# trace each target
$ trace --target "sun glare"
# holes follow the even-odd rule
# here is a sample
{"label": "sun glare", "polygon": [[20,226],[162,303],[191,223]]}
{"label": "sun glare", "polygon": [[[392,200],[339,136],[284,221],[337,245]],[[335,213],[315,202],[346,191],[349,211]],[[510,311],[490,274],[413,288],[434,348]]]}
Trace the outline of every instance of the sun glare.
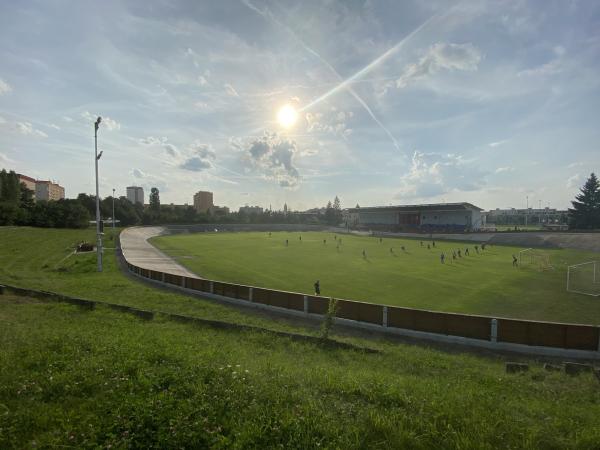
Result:
{"label": "sun glare", "polygon": [[279,124],[285,128],[289,128],[293,126],[297,120],[298,114],[296,110],[290,104],[286,104],[278,111],[277,118]]}

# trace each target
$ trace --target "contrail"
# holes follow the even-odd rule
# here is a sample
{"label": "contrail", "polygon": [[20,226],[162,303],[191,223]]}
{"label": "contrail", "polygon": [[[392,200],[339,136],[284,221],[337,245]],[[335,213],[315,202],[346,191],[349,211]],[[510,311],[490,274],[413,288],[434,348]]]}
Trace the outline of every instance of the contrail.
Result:
{"label": "contrail", "polygon": [[300,109],[301,112],[314,106],[342,89],[344,89],[351,85],[354,81],[370,72],[374,68],[390,57],[394,53],[400,49],[403,45],[435,19],[439,14],[435,14],[433,15],[395,45],[373,61],[350,77],[343,81],[338,85]]}
{"label": "contrail", "polygon": [[[262,16],[272,21],[282,28],[298,43],[308,52],[318,59],[342,82],[330,91],[330,95],[339,89],[346,88],[351,95],[359,102],[375,122],[390,138],[396,149],[401,150],[397,141],[393,135],[375,115],[368,105],[354,90],[350,85],[350,83],[346,83],[336,69],[316,51],[310,47],[303,41],[288,27],[277,19],[267,8],[263,11],[254,6],[249,0],[241,0],[245,5]],[[312,102],[311,104],[300,109],[299,112],[304,112],[309,106],[313,106],[320,101],[326,98],[327,94]]]}

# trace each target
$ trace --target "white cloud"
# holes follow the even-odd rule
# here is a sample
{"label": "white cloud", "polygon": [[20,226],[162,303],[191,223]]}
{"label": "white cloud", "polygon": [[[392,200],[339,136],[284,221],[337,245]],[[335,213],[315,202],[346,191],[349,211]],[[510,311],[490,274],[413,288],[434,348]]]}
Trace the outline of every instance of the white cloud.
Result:
{"label": "white cloud", "polygon": [[57,125],[52,123],[52,124],[49,125],[49,127],[54,129],[57,130],[61,130],[61,128]]}
{"label": "white cloud", "polygon": [[179,151],[175,145],[167,143],[163,146],[166,152],[169,156],[175,157],[179,156]]}
{"label": "white cloud", "polygon": [[210,110],[210,106],[205,102],[199,101],[194,103],[194,108],[200,111],[208,111]]}
{"label": "white cloud", "polygon": [[31,135],[44,138],[46,138],[49,136],[44,132],[33,128],[32,124],[28,122],[15,122],[15,129],[20,133],[24,135]]}
{"label": "white cloud", "polygon": [[144,178],[146,175],[142,170],[135,168],[133,170],[132,168],[131,174],[136,178]]}
{"label": "white cloud", "polygon": [[428,49],[427,53],[416,63],[411,64],[405,69],[403,73],[395,82],[397,88],[403,88],[409,84],[425,77],[436,73],[443,69],[450,70],[472,71],[477,70],[478,65],[482,57],[481,53],[476,47],[471,44],[436,43]]}
{"label": "white cloud", "polygon": [[496,169],[495,172],[497,174],[505,172],[510,172],[514,171],[514,168],[512,167],[500,167]]}
{"label": "white cloud", "polygon": [[212,161],[216,159],[216,154],[213,148],[209,145],[196,140],[191,144],[187,148],[189,156],[178,166],[182,169],[197,172],[212,168],[214,167]]}
{"label": "white cloud", "polygon": [[13,164],[15,161],[11,159],[5,154],[1,152],[0,153],[0,163],[4,165],[6,165]]}
{"label": "white cloud", "polygon": [[263,137],[253,140],[242,147],[243,157],[250,162],[254,169],[260,171],[265,179],[277,181],[281,187],[290,188],[296,187],[301,183],[301,178],[297,169],[294,164],[294,158],[298,150],[295,141],[280,137],[275,133],[270,133],[266,132]]}
{"label": "white cloud", "polygon": [[5,124],[6,122],[6,121],[1,115],[0,117],[0,124]]}
{"label": "white cloud", "polygon": [[228,95],[234,97],[239,97],[239,95],[238,93],[232,85],[228,83],[225,83],[223,87]]}
{"label": "white cloud", "polygon": [[396,197],[400,199],[427,198],[433,197],[453,191],[471,191],[480,189],[485,183],[485,173],[479,169],[471,162],[464,159],[459,155],[448,154],[444,155],[433,153],[424,153],[415,151],[412,160],[412,165],[408,173],[402,177],[399,191]]}
{"label": "white cloud", "polygon": [[138,143],[139,143],[143,145],[160,145],[164,144],[167,140],[167,138],[165,137],[160,137],[149,136],[142,138],[138,139]]}
{"label": "white cloud", "polygon": [[568,178],[566,183],[566,187],[570,189],[578,187],[582,184],[583,180],[583,177],[578,173]]}
{"label": "white cloud", "polygon": [[2,79],[0,77],[0,95],[7,93],[12,91],[12,87]]}
{"label": "white cloud", "polygon": [[582,162],[572,162],[574,163],[570,163],[567,167],[568,169],[572,169],[578,167],[586,165]]}
{"label": "white cloud", "polygon": [[488,144],[489,146],[493,148],[493,147],[497,147],[502,145],[509,141],[507,140],[502,140],[500,141],[492,142]]}
{"label": "white cloud", "polygon": [[62,119],[66,122],[73,122],[73,119],[72,118],[67,116],[63,116]]}
{"label": "white cloud", "polygon": [[316,113],[306,113],[305,117],[307,124],[307,132],[311,133],[326,132],[338,136],[347,137],[352,133],[352,129],[347,126],[346,121],[352,118],[354,114],[350,111],[346,112],[333,108],[325,113],[318,112]]}
{"label": "white cloud", "polygon": [[198,83],[200,86],[204,86],[208,85],[208,81],[207,80],[203,75],[199,75],[197,79]]}
{"label": "white cloud", "polygon": [[[118,122],[111,118],[107,116],[102,116],[101,123],[100,127],[105,127],[108,131],[120,130],[121,126]],[[87,111],[85,111],[80,115],[85,119],[93,123],[96,121],[98,116],[94,115]]]}

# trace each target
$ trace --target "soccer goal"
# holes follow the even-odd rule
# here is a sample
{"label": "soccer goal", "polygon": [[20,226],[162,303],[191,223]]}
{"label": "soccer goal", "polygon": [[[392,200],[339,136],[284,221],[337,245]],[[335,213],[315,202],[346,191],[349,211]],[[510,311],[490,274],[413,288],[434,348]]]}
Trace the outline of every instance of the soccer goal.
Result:
{"label": "soccer goal", "polygon": [[550,263],[550,258],[548,254],[538,250],[531,248],[519,251],[519,266],[523,267],[527,265],[534,267],[541,271],[553,269],[553,267]]}
{"label": "soccer goal", "polygon": [[568,265],[567,278],[567,291],[596,297],[600,295],[600,263],[597,261],[591,261],[569,266]]}

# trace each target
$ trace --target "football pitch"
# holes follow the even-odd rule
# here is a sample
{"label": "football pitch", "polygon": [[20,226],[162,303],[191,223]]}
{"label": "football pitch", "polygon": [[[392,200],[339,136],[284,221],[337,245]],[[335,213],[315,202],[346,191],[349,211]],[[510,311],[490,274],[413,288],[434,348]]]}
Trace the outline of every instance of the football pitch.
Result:
{"label": "football pitch", "polygon": [[[599,254],[568,249],[538,250],[549,258],[551,268],[542,271],[537,265],[524,264],[513,268],[512,259],[523,248],[504,246],[489,246],[477,252],[474,244],[435,240],[435,247],[430,239],[402,239],[315,232],[254,232],[232,233],[219,232],[174,235],[152,238],[151,243],[200,276],[210,279],[275,289],[313,294],[315,281],[320,279],[321,295],[353,300],[431,310],[561,322],[600,324],[600,298],[565,292],[566,266],[598,258]],[[445,263],[441,263],[440,254],[445,253]]]}

